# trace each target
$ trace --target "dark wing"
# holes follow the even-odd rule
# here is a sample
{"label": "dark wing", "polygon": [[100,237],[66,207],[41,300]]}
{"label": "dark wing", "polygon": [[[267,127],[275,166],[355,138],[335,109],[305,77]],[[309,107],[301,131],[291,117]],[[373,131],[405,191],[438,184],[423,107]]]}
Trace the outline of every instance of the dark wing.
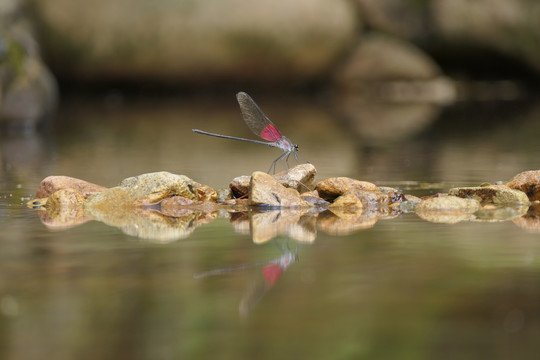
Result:
{"label": "dark wing", "polygon": [[248,94],[244,92],[239,92],[237,95],[237,100],[239,104],[243,118],[249,128],[258,136],[264,139],[272,142],[279,139],[283,136],[279,131]]}

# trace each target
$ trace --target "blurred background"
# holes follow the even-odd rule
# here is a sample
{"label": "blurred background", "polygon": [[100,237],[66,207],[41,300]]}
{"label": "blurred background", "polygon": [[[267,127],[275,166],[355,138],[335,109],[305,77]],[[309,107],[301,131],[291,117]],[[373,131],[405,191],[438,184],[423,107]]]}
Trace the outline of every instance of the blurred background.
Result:
{"label": "blurred background", "polygon": [[[540,75],[540,3],[535,0],[328,0],[268,1],[258,0],[196,1],[96,0],[91,3],[77,0],[0,0],[0,121],[2,125],[1,157],[4,170],[18,168],[20,173],[37,172],[36,177],[59,171],[109,185],[138,171],[166,170],[194,175],[213,184],[260,167],[263,171],[277,153],[244,144],[232,144],[191,134],[192,127],[239,136],[253,136],[240,119],[234,96],[240,90],[248,92],[285,134],[299,144],[303,157],[317,165],[321,175],[348,175],[380,180],[488,180],[509,178],[529,164],[524,157],[535,143],[535,121],[540,112],[536,100]],[[523,136],[508,133],[509,124]]]}

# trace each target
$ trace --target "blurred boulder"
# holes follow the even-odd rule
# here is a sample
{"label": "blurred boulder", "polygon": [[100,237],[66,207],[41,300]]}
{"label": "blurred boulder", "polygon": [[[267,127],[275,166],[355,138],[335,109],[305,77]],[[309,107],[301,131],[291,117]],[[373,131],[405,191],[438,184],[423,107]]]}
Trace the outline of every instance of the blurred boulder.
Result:
{"label": "blurred boulder", "polygon": [[292,84],[311,79],[328,70],[350,45],[354,39],[358,21],[354,7],[348,0],[302,0],[292,1],[284,0],[268,1],[262,0],[196,1],[98,0],[90,2],[79,0],[29,0],[41,26],[41,35],[52,65],[62,75],[85,79],[126,79],[179,82],[215,83],[221,81],[253,81],[280,84]]}
{"label": "blurred boulder", "polygon": [[0,0],[0,124],[5,128],[25,131],[33,128],[53,110],[56,104],[57,90],[55,79],[40,58],[38,47],[31,28],[26,19],[19,0]]}
{"label": "blurred boulder", "polygon": [[455,100],[456,94],[454,84],[445,77],[439,67],[431,57],[411,43],[398,38],[376,33],[363,36],[360,42],[337,71],[334,78],[335,83],[340,89],[355,93],[365,98],[382,99],[396,101],[421,101],[445,103]]}
{"label": "blurred boulder", "polygon": [[540,18],[540,2],[536,0],[477,0],[473,1],[467,0],[434,0],[432,6],[432,15],[438,36],[450,43],[467,51],[472,47],[478,47],[487,48],[516,59],[523,61],[540,73]]}

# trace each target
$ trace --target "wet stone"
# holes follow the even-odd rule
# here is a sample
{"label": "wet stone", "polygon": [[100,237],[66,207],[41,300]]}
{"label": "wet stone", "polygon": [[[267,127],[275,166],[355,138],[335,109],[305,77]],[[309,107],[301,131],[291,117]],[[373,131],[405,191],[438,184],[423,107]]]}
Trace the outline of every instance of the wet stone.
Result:
{"label": "wet stone", "polygon": [[509,188],[519,190],[526,194],[530,201],[540,200],[540,170],[533,170],[529,171],[522,172],[518,174],[506,184]]}
{"label": "wet stone", "polygon": [[519,190],[512,189],[503,185],[491,185],[487,186],[451,188],[447,194],[464,198],[471,198],[480,201],[482,205],[489,204],[501,205],[510,204],[528,204],[529,200],[526,194]]}
{"label": "wet stone", "polygon": [[474,219],[474,214],[480,207],[479,201],[472,199],[466,199],[454,196],[443,196],[439,197],[433,197],[422,201],[416,206],[415,211],[418,216],[426,221],[442,223],[455,223]]}
{"label": "wet stone", "polygon": [[335,199],[335,200],[329,207],[329,209],[344,208],[350,211],[356,211],[361,212],[364,207],[361,199],[357,196],[355,192],[348,192],[342,195]]}
{"label": "wet stone", "polygon": [[87,181],[67,176],[49,176],[42,180],[36,194],[36,198],[44,198],[48,197],[53,194],[59,190],[70,188],[76,190],[86,198],[91,195],[102,191],[107,189],[105,187],[88,182]]}
{"label": "wet stone", "polygon": [[312,206],[300,198],[298,191],[283,186],[274,177],[262,172],[254,172],[251,178],[249,200],[249,205],[260,206],[293,207],[307,207]]}
{"label": "wet stone", "polygon": [[236,198],[239,198],[247,195],[249,192],[251,177],[247,175],[243,175],[235,178],[232,180],[229,186],[233,196]]}
{"label": "wet stone", "polygon": [[316,207],[321,208],[326,208],[331,204],[319,196],[316,190],[313,191],[307,192],[301,194],[300,197],[305,201],[311,204]]}
{"label": "wet stone", "polygon": [[156,172],[128,178],[122,181],[119,186],[108,189],[93,195],[88,198],[85,204],[85,208],[89,209],[98,208],[100,212],[115,211],[119,208],[142,206],[154,204],[168,197],[179,196],[196,201],[202,199],[213,200],[217,200],[217,193],[212,189],[204,185],[198,183],[183,175],[177,175],[166,172]]}
{"label": "wet stone", "polygon": [[345,177],[335,177],[333,178],[328,178],[316,184],[316,189],[321,197],[326,200],[331,201],[342,195],[346,192],[350,190],[363,190],[376,191],[379,189],[375,184]]}
{"label": "wet stone", "polygon": [[86,217],[82,206],[85,199],[81,193],[73,189],[64,189],[57,191],[48,198],[45,207],[46,211],[40,213],[40,218],[45,225],[52,228],[64,228],[74,226],[88,221],[88,218]]}
{"label": "wet stone", "polygon": [[294,167],[288,170],[283,174],[279,174],[274,176],[279,182],[281,184],[286,187],[296,189],[300,193],[308,192],[312,190],[314,186],[314,182],[315,176],[317,172],[315,168],[312,164],[302,164]]}

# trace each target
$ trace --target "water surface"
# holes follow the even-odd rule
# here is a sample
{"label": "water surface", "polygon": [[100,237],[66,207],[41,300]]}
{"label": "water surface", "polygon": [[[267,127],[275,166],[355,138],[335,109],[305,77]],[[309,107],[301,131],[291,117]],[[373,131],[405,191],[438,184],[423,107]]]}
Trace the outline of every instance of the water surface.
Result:
{"label": "water surface", "polygon": [[[339,233],[326,231],[319,223],[311,224],[316,236],[309,241],[298,241],[284,234],[262,244],[254,244],[248,224],[237,226],[223,216],[196,228],[186,236],[165,242],[129,235],[124,229],[93,221],[69,228],[47,227],[25,203],[33,197],[41,179],[51,174],[73,176],[111,187],[127,177],[162,170],[184,175],[217,188],[226,186],[232,177],[266,169],[279,153],[275,149],[194,135],[192,128],[245,137],[253,136],[243,123],[233,97],[221,99],[179,99],[131,101],[109,96],[102,99],[74,99],[63,103],[49,130],[35,134],[3,135],[0,149],[2,169],[0,180],[0,350],[0,357],[8,359],[132,359],[209,358],[420,359],[537,358],[540,322],[540,233],[524,227],[522,220],[495,222],[429,223],[412,214],[378,219],[371,227]],[[300,145],[301,155],[316,165],[319,180],[331,176],[350,176],[424,195],[447,190],[450,186],[505,181],[522,170],[538,169],[540,107],[530,103],[460,104],[446,108],[415,104],[388,106],[316,99],[254,98],[285,134]],[[298,259],[278,269],[278,260],[296,252]],[[195,275],[218,269],[226,269],[208,276]]]}

